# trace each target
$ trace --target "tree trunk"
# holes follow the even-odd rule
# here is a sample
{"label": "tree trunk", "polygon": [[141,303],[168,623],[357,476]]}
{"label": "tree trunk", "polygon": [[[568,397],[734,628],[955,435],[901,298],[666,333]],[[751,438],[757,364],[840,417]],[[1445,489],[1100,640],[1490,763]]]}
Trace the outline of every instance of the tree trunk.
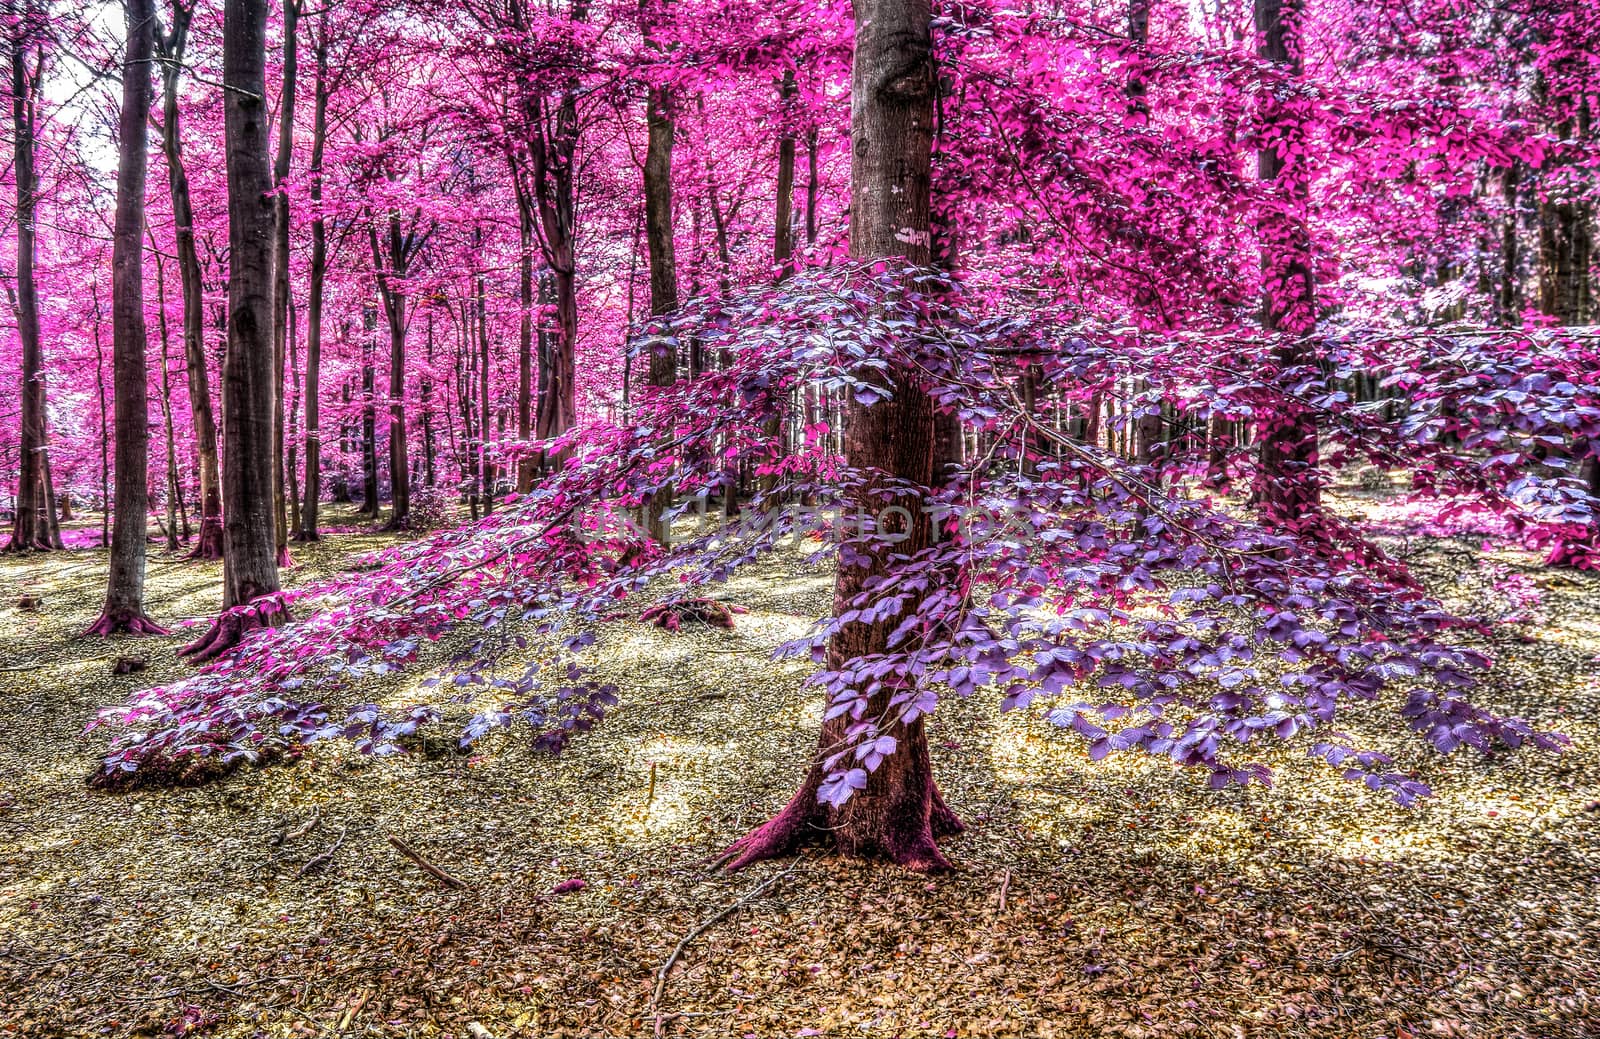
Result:
{"label": "tree trunk", "polygon": [[178,91],[193,3],[175,3],[173,25],[159,40],[163,93],[162,149],[168,173],[168,184],[174,218],[174,233],[183,304],[183,336],[192,426],[195,432],[199,482],[199,527],[190,559],[221,559],[223,552],[222,509],[216,427],[211,403],[209,370],[204,348],[204,290],[201,266],[196,243],[191,195],[181,147],[181,114]]}
{"label": "tree trunk", "polygon": [[321,490],[320,387],[323,308],[327,261],[326,223],[321,204],[323,192],[322,169],[327,131],[327,112],[329,96],[327,30],[325,10],[315,49],[316,70],[312,136],[309,176],[312,212],[307,327],[305,388],[305,473],[300,538],[305,541],[319,541],[319,502]]}
{"label": "tree trunk", "polygon": [[[678,296],[672,211],[672,152],[675,127],[672,95],[667,87],[650,87],[646,111],[648,138],[644,174],[645,233],[650,269],[650,313],[656,316],[668,314],[677,309]],[[671,540],[671,521],[666,515],[672,503],[672,485],[666,484],[645,505],[646,528],[657,544],[669,545]],[[677,380],[676,347],[656,346],[648,358],[648,384],[653,387],[668,387]]]}
{"label": "tree trunk", "polygon": [[149,425],[143,273],[144,206],[148,156],[148,121],[152,95],[150,72],[154,56],[154,0],[123,0],[127,34],[121,80],[123,92],[118,131],[119,163],[113,233],[112,287],[115,432],[115,510],[106,597],[101,616],[84,634],[165,634],[145,616],[143,599],[148,536],[148,457]]}
{"label": "tree trunk", "polygon": [[[150,234],[150,243],[156,266],[157,314],[161,348],[161,396],[160,403],[165,439],[165,466],[167,546],[170,552],[176,552],[182,547],[179,535],[179,515],[182,511],[181,485],[177,463],[174,427],[171,404],[171,372],[169,327],[166,312],[165,267],[162,255],[157,249],[153,234]],[[186,515],[183,522],[183,537],[188,536]]]}
{"label": "tree trunk", "polygon": [[380,514],[378,469],[376,445],[375,388],[376,308],[367,304],[362,310],[362,378],[361,443],[363,475],[363,503],[360,511],[362,515],[376,517]]}
{"label": "tree trunk", "polygon": [[13,133],[13,173],[16,190],[16,238],[17,324],[21,347],[21,390],[18,487],[15,517],[7,551],[46,550],[62,548],[58,519],[52,504],[48,476],[48,422],[37,291],[34,272],[36,248],[35,213],[38,187],[35,159],[37,105],[43,60],[44,12],[31,1],[10,25],[11,104]]}
{"label": "tree trunk", "polygon": [[[1291,114],[1278,110],[1267,113],[1268,142],[1258,153],[1258,179],[1270,185],[1271,197],[1258,225],[1262,252],[1263,286],[1262,322],[1265,331],[1279,335],[1274,359],[1281,370],[1315,363],[1303,340],[1316,329],[1316,308],[1311,246],[1306,220],[1309,193],[1308,146],[1304,126]],[[1259,422],[1259,467],[1254,491],[1265,521],[1289,530],[1301,529],[1320,511],[1320,488],[1317,477],[1318,431],[1313,412],[1286,400],[1278,414],[1263,415]],[[1299,27],[1302,0],[1254,0],[1260,56],[1272,65],[1273,75],[1294,82],[1301,74]],[[1275,97],[1279,91],[1268,90],[1266,96]]]}
{"label": "tree trunk", "polygon": [[276,155],[273,166],[273,298],[272,328],[274,367],[272,389],[274,399],[273,452],[273,500],[276,550],[280,567],[291,565],[288,548],[289,528],[284,463],[285,449],[285,373],[286,369],[290,279],[289,248],[291,214],[286,183],[291,169],[298,52],[297,32],[300,0],[285,0],[282,6],[283,39],[282,67]]}
{"label": "tree trunk", "polygon": [[[923,266],[930,261],[930,180],[935,85],[929,0],[855,0],[856,34],[852,81],[852,171],[850,251],[855,258],[900,257]],[[730,869],[786,852],[825,835],[840,853],[853,857],[884,858],[916,871],[935,872],[952,868],[934,840],[961,827],[936,790],[922,719],[888,724],[883,733],[897,738],[897,749],[869,774],[865,787],[836,809],[818,801],[818,789],[825,776],[822,758],[840,745],[852,720],[847,716],[824,722],[816,756],[800,789],[782,812],[732,846]],[[876,516],[883,507],[882,487],[894,479],[928,486],[933,478],[936,427],[933,403],[906,370],[885,373],[894,396],[867,407],[850,397],[845,407],[844,450],[848,467],[874,476],[849,494],[842,508]],[[930,524],[918,501],[909,507],[912,522],[898,545],[879,544],[861,560],[839,563],[834,610],[843,610],[872,577],[886,573],[891,552],[913,554],[929,542]],[[828,669],[849,672],[861,658],[885,652],[890,631],[900,622],[897,617],[876,623],[846,624],[828,646]],[[890,716],[891,681],[868,701],[867,717]]]}
{"label": "tree trunk", "polygon": [[[533,437],[534,356],[533,351],[535,324],[543,325],[542,314],[535,311],[534,288],[534,203],[513,168],[518,207],[519,227],[519,312],[517,424],[519,439],[525,444]],[[518,462],[517,490],[525,494],[532,486],[538,459],[525,455]],[[547,347],[546,337],[540,332],[540,357],[544,358]]]}
{"label": "tree trunk", "polygon": [[404,283],[408,268],[409,246],[402,232],[399,212],[391,209],[386,218],[387,266],[383,262],[375,223],[369,218],[369,231],[374,267],[390,337],[388,400],[388,438],[392,512],[388,529],[405,530],[409,524],[409,488],[410,478],[404,401],[406,353],[406,297]]}
{"label": "tree trunk", "polygon": [[275,416],[273,322],[273,195],[267,155],[267,116],[265,100],[265,58],[266,0],[226,0],[224,9],[223,70],[229,220],[228,347],[223,368],[224,459],[224,611],[208,633],[181,652],[198,661],[209,660],[235,647],[248,629],[278,624],[287,614],[276,600],[259,604],[254,610],[233,612],[234,608],[280,591],[273,494],[274,489],[273,456]]}

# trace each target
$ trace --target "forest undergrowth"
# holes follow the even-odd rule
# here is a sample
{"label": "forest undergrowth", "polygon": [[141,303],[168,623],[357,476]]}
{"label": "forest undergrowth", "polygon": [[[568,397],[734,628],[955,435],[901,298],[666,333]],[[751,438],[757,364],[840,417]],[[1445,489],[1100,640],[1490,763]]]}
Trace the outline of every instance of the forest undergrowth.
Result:
{"label": "forest undergrowth", "polygon": [[[813,741],[823,698],[802,684],[807,665],[767,657],[828,609],[833,575],[784,553],[748,570],[720,593],[747,610],[730,630],[692,625],[675,634],[625,617],[602,625],[588,659],[621,690],[621,705],[558,757],[532,752],[526,733],[502,732],[459,754],[446,726],[408,755],[366,759],[341,743],[317,744],[302,760],[195,787],[102,795],[83,784],[105,738],[83,728],[98,709],[188,670],[173,654],[193,633],[141,640],[76,639],[100,610],[104,550],[0,558],[0,727],[0,1036],[455,1036],[637,1035],[1582,1037],[1600,1016],[1600,575],[1549,572],[1518,552],[1485,553],[1461,537],[1390,540],[1448,601],[1501,611],[1491,637],[1497,675],[1484,702],[1572,736],[1568,752],[1492,758],[1433,755],[1388,712],[1367,712],[1362,733],[1432,785],[1438,796],[1405,809],[1285,750],[1273,786],[1207,790],[1202,779],[1144,755],[1091,763],[1081,742],[1027,711],[1000,716],[992,699],[948,700],[933,718],[934,769],[969,831],[945,845],[960,871],[936,880],[813,854],[725,875],[708,869],[719,850],[784,803]],[[147,600],[153,617],[204,623],[220,569],[153,551]],[[294,585],[346,568],[389,539],[338,513],[325,542],[295,548]],[[423,673],[358,690],[377,703],[416,702]],[[148,656],[145,671],[114,674],[118,656]],[[1350,494],[1342,508],[1381,512],[1385,503]]]}

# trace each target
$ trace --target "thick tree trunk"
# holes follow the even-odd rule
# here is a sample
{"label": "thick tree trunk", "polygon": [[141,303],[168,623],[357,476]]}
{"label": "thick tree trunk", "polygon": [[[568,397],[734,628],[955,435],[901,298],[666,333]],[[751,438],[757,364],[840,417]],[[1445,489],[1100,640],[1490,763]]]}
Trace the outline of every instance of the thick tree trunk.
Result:
{"label": "thick tree trunk", "polygon": [[[646,113],[648,137],[644,174],[645,233],[650,271],[650,314],[665,316],[678,308],[678,296],[672,211],[672,154],[675,126],[672,95],[667,87],[652,87],[648,92]],[[666,514],[672,503],[673,489],[668,483],[645,506],[646,528],[657,544],[668,545],[671,540],[671,524]],[[648,384],[654,388],[673,385],[677,375],[677,351],[675,347],[659,347],[652,350],[648,360]]]}
{"label": "thick tree trunk", "polygon": [[[858,258],[901,257],[917,265],[931,262],[930,181],[935,81],[931,37],[931,12],[928,0],[855,0],[856,33],[852,83],[851,255]],[[825,837],[845,856],[887,859],[914,870],[932,872],[951,869],[935,838],[961,829],[935,787],[923,720],[890,723],[883,734],[896,737],[897,749],[868,775],[867,785],[837,809],[818,801],[818,789],[825,776],[822,758],[840,745],[851,722],[848,715],[823,723],[816,756],[800,789],[782,812],[732,846],[730,869],[793,850],[798,845]],[[842,508],[876,517],[884,507],[883,487],[898,479],[926,486],[933,481],[937,424],[933,404],[907,371],[886,372],[894,396],[869,407],[850,397],[845,409],[844,453],[849,467],[878,476],[850,493]],[[918,501],[906,505],[913,520],[897,545],[879,544],[864,560],[839,563],[834,610],[844,610],[872,578],[887,571],[890,553],[914,553],[930,542],[930,524]],[[883,653],[899,617],[872,624],[845,625],[828,646],[828,668],[848,673],[863,658]],[[867,717],[894,716],[888,702],[895,691],[886,679],[883,690],[869,699]]]}
{"label": "thick tree trunk", "polygon": [[[1293,115],[1276,110],[1268,114],[1269,140],[1258,153],[1258,177],[1271,188],[1271,197],[1259,223],[1264,289],[1261,320],[1266,331],[1280,336],[1274,357],[1281,370],[1315,363],[1304,342],[1316,327],[1316,308],[1311,246],[1306,220],[1309,193],[1308,146],[1304,127]],[[1254,493],[1265,521],[1290,530],[1303,527],[1320,510],[1320,488],[1317,475],[1318,429],[1311,410],[1286,401],[1279,412],[1259,419],[1259,466]],[[1294,82],[1301,75],[1299,28],[1301,0],[1254,0],[1260,56],[1271,64],[1277,75]]]}
{"label": "thick tree trunk", "polygon": [[191,419],[195,435],[199,482],[199,523],[196,541],[191,552],[191,559],[220,559],[223,553],[222,505],[216,428],[211,401],[209,369],[204,349],[204,291],[201,266],[196,243],[191,195],[181,147],[181,114],[178,91],[193,2],[174,4],[174,23],[159,42],[163,90],[162,149],[168,173],[168,184],[174,218],[176,250],[183,304],[183,336]]}
{"label": "thick tree trunk", "polygon": [[319,503],[321,491],[320,385],[323,311],[327,262],[326,226],[321,204],[323,192],[322,169],[327,131],[327,113],[329,96],[327,31],[324,12],[322,28],[317,36],[315,52],[316,68],[312,137],[309,174],[312,211],[307,327],[305,390],[305,481],[299,537],[305,541],[319,541]]}
{"label": "thick tree trunk", "polygon": [[148,154],[148,117],[152,98],[151,75],[155,41],[154,0],[124,0],[127,36],[122,73],[123,92],[118,131],[120,152],[113,234],[112,287],[115,420],[115,511],[106,597],[101,616],[84,634],[165,634],[145,616],[143,599],[148,535],[148,452],[149,428],[143,272],[144,207]]}
{"label": "thick tree trunk", "polygon": [[275,403],[272,380],[275,370],[272,299],[273,195],[267,155],[267,114],[265,100],[265,58],[266,0],[225,0],[223,73],[229,213],[228,347],[223,369],[224,459],[224,613],[205,636],[181,651],[195,660],[208,660],[232,649],[249,629],[279,623],[286,615],[280,604],[263,602],[255,610],[232,612],[234,608],[280,591],[273,494]]}
{"label": "thick tree trunk", "polygon": [[6,547],[8,551],[46,550],[62,548],[58,520],[52,503],[48,475],[46,391],[37,292],[34,272],[36,248],[35,214],[38,188],[35,164],[35,135],[45,13],[31,2],[10,25],[11,107],[13,135],[13,175],[16,191],[16,311],[21,350],[21,389],[18,486],[14,524]]}

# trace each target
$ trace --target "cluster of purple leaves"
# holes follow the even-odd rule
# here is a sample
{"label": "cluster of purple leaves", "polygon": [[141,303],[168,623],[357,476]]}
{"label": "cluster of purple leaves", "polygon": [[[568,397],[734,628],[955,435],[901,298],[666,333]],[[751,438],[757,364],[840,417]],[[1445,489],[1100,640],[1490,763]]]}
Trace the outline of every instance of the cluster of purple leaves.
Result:
{"label": "cluster of purple leaves", "polygon": [[[828,696],[828,716],[851,718],[848,738],[831,757],[823,796],[839,802],[897,749],[890,729],[935,709],[941,695],[993,691],[1010,710],[1049,703],[1048,718],[1088,741],[1091,757],[1138,749],[1208,773],[1214,786],[1270,779],[1253,748],[1266,740],[1299,740],[1346,775],[1409,802],[1426,788],[1335,728],[1342,706],[1386,698],[1433,747],[1558,746],[1562,739],[1474,706],[1468,698],[1490,662],[1478,651],[1449,641],[1471,625],[1446,613],[1373,546],[1329,551],[1336,538],[1359,545],[1360,533],[1324,514],[1293,530],[1265,530],[1196,488],[1200,452],[1183,444],[1136,464],[1065,435],[1062,421],[1081,399],[1110,394],[1116,423],[1155,404],[1196,416],[1315,405],[1325,435],[1387,458],[1429,428],[1407,407],[1390,414],[1347,403],[1324,365],[1280,371],[1268,339],[1171,338],[1162,346],[1133,331],[1068,329],[1021,312],[984,313],[939,275],[874,269],[838,266],[741,297],[699,303],[646,329],[635,350],[693,334],[725,367],[646,394],[622,423],[592,423],[538,448],[565,456],[563,467],[480,523],[384,551],[370,567],[302,594],[313,614],[258,637],[182,684],[142,693],[101,719],[125,724],[102,767],[133,770],[183,754],[232,754],[339,733],[379,750],[438,716],[423,706],[384,721],[370,705],[333,727],[320,704],[367,675],[415,665],[421,643],[467,628],[478,636],[458,662],[457,688],[493,697],[467,724],[464,743],[517,721],[531,724],[551,750],[599,718],[616,693],[587,679],[579,657],[620,600],[664,579],[688,596],[809,531],[789,502],[831,502],[870,483],[885,503],[930,512],[939,535],[932,545],[907,553],[869,521],[841,523],[816,553],[890,555],[888,571],[781,653],[824,660],[828,636],[852,619],[891,623],[889,649],[812,677]],[[988,448],[929,487],[888,483],[817,450],[786,459],[765,428],[770,416],[803,423],[794,405],[804,387],[876,400],[888,369],[915,371],[937,403],[983,434]],[[626,519],[669,481],[688,506],[725,485],[734,462],[747,461],[774,484],[746,506],[761,521],[706,531],[662,551]],[[1042,407],[1024,408],[1018,378],[1030,366],[1069,390]],[[1218,356],[1222,344],[1234,360],[1231,381],[1183,375],[1186,355]],[[1445,473],[1468,472],[1478,460],[1431,443],[1428,457]],[[533,653],[520,677],[499,676],[505,658]],[[1228,460],[1238,476],[1254,463],[1242,449]],[[866,710],[880,690],[890,691],[886,715]],[[1354,353],[1331,340],[1323,352]]]}

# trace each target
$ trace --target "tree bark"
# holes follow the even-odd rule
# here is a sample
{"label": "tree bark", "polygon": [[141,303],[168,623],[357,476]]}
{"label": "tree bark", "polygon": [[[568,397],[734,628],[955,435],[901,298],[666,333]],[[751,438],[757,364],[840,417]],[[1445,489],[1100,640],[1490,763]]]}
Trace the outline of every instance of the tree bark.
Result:
{"label": "tree bark", "polygon": [[232,609],[280,591],[273,494],[275,426],[273,319],[273,184],[267,156],[267,115],[265,101],[265,60],[266,0],[226,0],[224,9],[223,71],[229,223],[228,346],[223,370],[224,458],[224,612],[206,635],[181,651],[195,660],[208,660],[229,651],[252,628],[274,625],[287,617],[280,603],[269,601],[248,612]]}
{"label": "tree bark", "polygon": [[376,445],[375,391],[376,308],[369,304],[362,307],[362,358],[361,377],[362,405],[360,426],[363,478],[363,502],[360,514],[376,518],[380,514],[378,468]]}
{"label": "tree bark", "polygon": [[[645,234],[649,261],[650,313],[655,316],[666,315],[678,308],[678,294],[672,208],[672,155],[675,126],[672,96],[669,87],[652,86],[647,94],[646,115],[648,137],[644,173]],[[668,545],[671,539],[671,523],[666,514],[672,503],[673,491],[667,483],[645,505],[646,528],[657,544]],[[653,387],[670,387],[677,378],[676,347],[656,346],[648,358],[647,383]]]}
{"label": "tree bark", "polygon": [[286,0],[282,5],[283,43],[276,154],[273,165],[273,303],[272,326],[274,365],[272,389],[274,397],[273,452],[273,505],[275,528],[275,546],[280,567],[291,565],[288,547],[289,529],[284,462],[285,450],[285,377],[290,300],[289,244],[291,215],[286,182],[290,173],[293,149],[293,126],[297,84],[299,0]]}
{"label": "tree bark", "polygon": [[390,210],[385,221],[388,254],[386,264],[380,249],[375,217],[369,213],[369,235],[375,274],[379,287],[390,338],[388,405],[388,440],[392,515],[387,528],[401,531],[409,526],[410,478],[405,414],[406,316],[407,299],[404,285],[412,242],[403,234],[399,210]]}
{"label": "tree bark", "polygon": [[[1277,99],[1267,117],[1269,139],[1258,152],[1258,177],[1272,193],[1258,225],[1262,252],[1263,284],[1262,325],[1267,332],[1278,334],[1274,360],[1281,370],[1315,363],[1304,342],[1316,326],[1316,302],[1310,238],[1306,222],[1309,193],[1306,128],[1295,115],[1281,110],[1281,96],[1297,84],[1301,74],[1299,27],[1302,0],[1254,0],[1260,56],[1270,63],[1278,80],[1266,96]],[[1286,400],[1278,413],[1262,417],[1259,430],[1259,464],[1254,494],[1266,522],[1291,530],[1301,528],[1320,511],[1320,487],[1317,476],[1318,430],[1313,412]]]}
{"label": "tree bark", "polygon": [[43,60],[44,12],[35,2],[28,2],[10,26],[11,106],[13,134],[13,174],[16,191],[16,315],[21,348],[21,390],[18,487],[15,517],[7,551],[47,550],[63,548],[48,475],[48,418],[35,269],[36,243],[35,215],[38,187],[35,157],[37,108]]}
{"label": "tree bark", "polygon": [[323,195],[322,170],[327,132],[327,113],[329,98],[328,53],[326,14],[324,10],[316,40],[312,138],[309,174],[312,215],[306,346],[304,460],[305,472],[300,538],[305,541],[320,541],[319,510],[321,487],[320,386],[323,311],[327,262],[326,224],[321,204]]}
{"label": "tree bark", "polygon": [[216,428],[211,401],[209,369],[204,347],[204,285],[196,241],[191,196],[181,145],[181,115],[178,90],[194,3],[175,2],[173,24],[158,40],[163,89],[162,149],[168,173],[168,184],[174,218],[174,230],[183,306],[183,336],[191,418],[195,435],[199,482],[199,527],[190,559],[221,559],[223,551],[222,509]]}
{"label": "tree bark", "polygon": [[86,635],[137,634],[165,634],[145,614],[143,598],[147,552],[149,423],[143,273],[144,206],[148,157],[148,122],[152,96],[150,68],[154,58],[155,17],[153,0],[123,0],[127,34],[121,80],[123,91],[118,130],[119,162],[112,256],[113,378],[115,418],[115,510],[106,597],[100,618],[86,630]]}
{"label": "tree bark", "polygon": [[[850,251],[855,258],[900,257],[912,264],[925,265],[931,261],[930,182],[935,93],[930,4],[925,0],[855,0],[856,33],[852,80]],[[800,788],[782,812],[732,846],[730,869],[790,851],[801,844],[826,837],[842,855],[886,859],[913,870],[932,873],[952,868],[935,839],[961,828],[935,787],[923,720],[887,722],[882,733],[896,737],[898,748],[868,775],[866,786],[837,809],[818,801],[825,755],[839,747],[852,720],[847,716],[823,722],[816,755]],[[885,507],[884,487],[897,479],[926,487],[932,482],[937,429],[933,404],[908,371],[892,369],[884,375],[893,397],[866,407],[850,395],[845,405],[844,448],[847,466],[869,475],[863,486],[850,492],[841,508],[874,517]],[[860,560],[840,561],[835,590],[835,611],[844,610],[873,577],[887,572],[891,554],[912,554],[928,544],[932,530],[919,501],[907,505],[912,520],[898,544],[878,543]],[[900,620],[896,617],[878,623],[849,623],[829,642],[828,669],[849,673],[859,659],[886,652],[888,635]],[[893,719],[891,679],[868,701],[867,716]]]}

